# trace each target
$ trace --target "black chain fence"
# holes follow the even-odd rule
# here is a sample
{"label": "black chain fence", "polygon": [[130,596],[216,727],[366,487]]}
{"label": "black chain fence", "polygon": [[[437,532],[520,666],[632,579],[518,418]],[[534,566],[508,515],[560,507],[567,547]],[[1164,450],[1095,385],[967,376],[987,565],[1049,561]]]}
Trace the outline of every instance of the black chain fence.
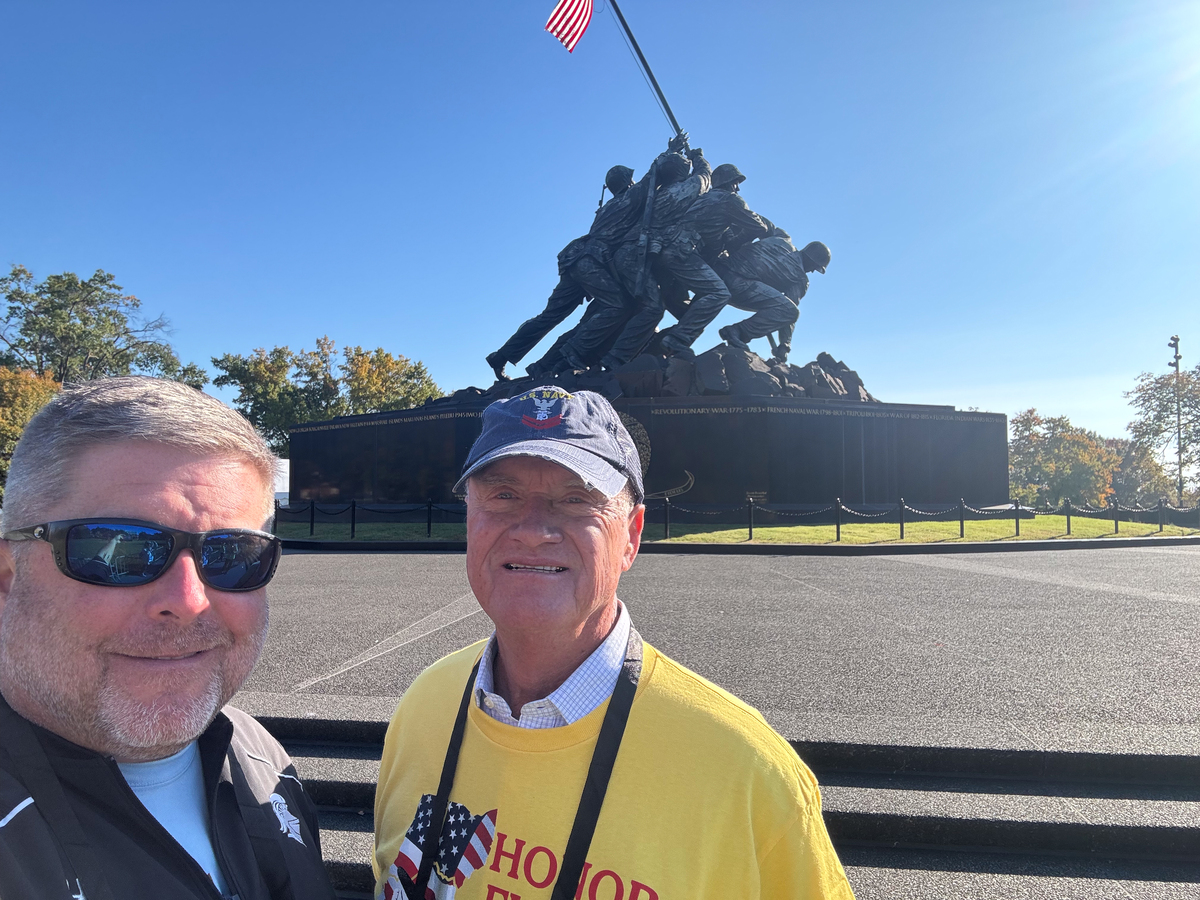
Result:
{"label": "black chain fence", "polygon": [[[964,537],[967,520],[1012,519],[1015,536],[1021,536],[1021,521],[1049,515],[1066,516],[1066,534],[1071,536],[1074,517],[1111,520],[1114,532],[1119,534],[1122,521],[1155,525],[1160,533],[1167,525],[1200,530],[1200,506],[1174,507],[1162,502],[1150,507],[1128,506],[1113,501],[1103,508],[1064,500],[1058,507],[1031,507],[1015,502],[979,508],[960,500],[957,504],[936,504],[923,508],[912,506],[902,498],[895,503],[848,506],[838,499],[828,504],[771,504],[749,499],[745,504],[682,504],[667,498],[646,500],[647,537],[661,525],[662,539],[670,539],[672,525],[701,525],[713,527],[747,528],[752,541],[755,527],[806,524],[835,526],[835,540],[840,542],[842,525],[855,521],[873,521],[898,524],[900,538],[904,539],[906,526],[915,520],[959,523],[959,538]],[[461,539],[465,534],[466,504],[379,504],[353,501],[340,503],[302,502],[276,506],[274,532],[286,537],[315,537],[319,526],[338,524],[348,528],[349,539],[357,539],[363,527],[389,539]],[[381,530],[370,526],[405,526]]]}
{"label": "black chain fence", "polygon": [[[273,532],[286,537],[302,537],[305,529],[308,537],[315,537],[318,526],[337,524],[348,528],[350,540],[358,538],[364,525],[368,534],[389,539],[432,539],[436,537],[446,539],[461,539],[465,528],[466,504],[438,504],[431,501],[420,504],[379,504],[352,500],[344,503],[322,503],[317,501],[283,504],[276,503]],[[405,526],[379,529],[371,526]],[[441,526],[460,526],[454,529]]]}

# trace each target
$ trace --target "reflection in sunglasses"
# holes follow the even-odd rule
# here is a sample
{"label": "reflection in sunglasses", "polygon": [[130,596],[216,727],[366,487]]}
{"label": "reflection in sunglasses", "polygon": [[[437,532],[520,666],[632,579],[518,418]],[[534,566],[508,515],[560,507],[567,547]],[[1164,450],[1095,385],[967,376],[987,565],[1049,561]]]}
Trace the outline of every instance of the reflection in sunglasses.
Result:
{"label": "reflection in sunglasses", "polygon": [[[140,527],[98,524],[74,526],[68,536],[68,556],[71,569],[83,578],[115,584],[139,584],[157,577],[170,556],[173,545],[170,535]],[[241,535],[211,535],[203,541],[199,562],[203,575],[216,586],[228,589],[254,584],[263,565],[263,553],[270,545],[261,538]]]}
{"label": "reflection in sunglasses", "polygon": [[2,535],[5,540],[45,540],[54,546],[56,563],[68,577],[94,584],[115,586],[147,584],[160,576],[182,550],[190,550],[194,555],[199,576],[208,586],[225,591],[255,591],[270,582],[280,555],[280,540],[272,534],[248,529],[234,529],[197,533],[173,530],[147,522],[112,520],[64,520],[12,530]]}
{"label": "reflection in sunglasses", "polygon": [[173,543],[169,535],[134,526],[82,525],[72,528],[68,535],[67,546],[69,564],[74,571],[82,577],[118,584],[134,584],[145,581],[157,575],[168,557]]}

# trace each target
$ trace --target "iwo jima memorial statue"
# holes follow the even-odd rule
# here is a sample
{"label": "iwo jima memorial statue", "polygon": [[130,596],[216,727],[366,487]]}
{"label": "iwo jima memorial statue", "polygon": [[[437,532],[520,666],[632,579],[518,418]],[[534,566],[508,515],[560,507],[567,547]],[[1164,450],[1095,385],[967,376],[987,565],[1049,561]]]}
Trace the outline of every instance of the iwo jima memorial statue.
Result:
{"label": "iwo jima memorial statue", "polygon": [[[751,500],[784,510],[816,503],[895,504],[899,498],[924,504],[1003,503],[1009,499],[1005,415],[956,411],[953,407],[881,403],[870,394],[857,374],[825,352],[803,367],[788,362],[799,311],[811,274],[827,272],[831,250],[817,239],[798,247],[788,232],[749,207],[739,193],[746,176],[731,162],[712,167],[701,149],[689,146],[622,16],[621,20],[676,134],[639,180],[624,164],[607,170],[602,202],[587,233],[571,241],[558,255],[559,280],[540,313],[525,321],[487,360],[497,379],[488,389],[469,387],[415,409],[349,417],[298,426],[291,430],[291,497],[295,500],[446,504],[456,502],[452,490],[470,446],[480,431],[482,410],[492,401],[546,386],[546,416],[550,417],[556,391],[595,390],[612,400],[639,446],[649,498],[674,496],[698,513]],[[520,378],[509,377],[506,366],[517,363],[582,305],[585,311]],[[751,315],[718,331],[721,343],[697,355],[692,346],[727,305]],[[766,337],[773,352],[765,360],[749,348],[750,341]]]}

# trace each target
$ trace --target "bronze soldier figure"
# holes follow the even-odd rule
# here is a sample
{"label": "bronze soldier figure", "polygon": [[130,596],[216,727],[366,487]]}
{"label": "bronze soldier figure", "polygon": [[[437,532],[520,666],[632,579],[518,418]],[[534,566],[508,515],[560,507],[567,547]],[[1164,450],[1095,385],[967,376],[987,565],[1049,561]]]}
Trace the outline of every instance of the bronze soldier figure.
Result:
{"label": "bronze soldier figure", "polygon": [[723,278],[732,295],[731,306],[756,313],[750,318],[720,329],[719,336],[732,347],[748,349],[748,341],[776,332],[780,335],[772,357],[779,362],[786,362],[798,313],[798,303],[808,290],[808,272],[825,272],[831,258],[829,247],[815,240],[798,252],[784,231],[774,228],[772,235],[736,249],[713,266]]}
{"label": "bronze soldier figure", "polygon": [[[572,240],[558,255],[559,282],[553,290],[542,312],[524,322],[502,347],[485,358],[499,380],[509,380],[504,368],[508,362],[518,362],[553,329],[567,318],[586,298],[612,294],[620,297],[620,288],[607,269],[602,258],[607,252],[600,236],[623,222],[628,207],[637,206],[636,199],[628,197],[633,187],[633,169],[619,165],[611,168],[605,178],[606,186],[614,196],[598,211],[588,235]],[[641,196],[644,203],[644,191],[634,191]]]}
{"label": "bronze soldier figure", "polygon": [[[603,308],[625,308],[632,303],[611,271],[612,248],[638,220],[652,186],[653,166],[637,184],[632,182],[633,170],[625,166],[613,166],[607,174],[605,184],[614,195],[597,213],[588,234],[571,242],[558,256],[560,280],[542,313],[526,321],[503,346],[485,358],[499,380],[508,380],[504,369],[507,362],[517,362],[555,327],[563,321],[586,299],[598,301]],[[667,154],[686,144],[686,133],[670,139]],[[571,351],[564,345],[560,350]],[[569,354],[568,361],[576,361]]]}
{"label": "bronze soldier figure", "polygon": [[[648,226],[638,223],[629,231],[613,255],[613,266],[623,286],[635,298],[636,310],[631,317],[627,310],[611,307],[603,320],[599,314],[569,342],[566,348],[578,358],[583,357],[580,348],[599,345],[613,323],[625,323],[616,341],[600,362],[603,367],[612,369],[632,359],[650,339],[664,312],[663,300],[657,282],[662,275],[655,271],[656,259],[675,238],[679,222],[695,200],[710,189],[711,168],[699,147],[688,151],[687,157],[677,154],[666,154],[656,162],[656,184]],[[699,294],[707,292],[727,292],[717,276],[708,269],[712,278],[704,278],[698,267],[680,266],[666,268],[666,274],[674,276],[685,287]]]}
{"label": "bronze soldier figure", "polygon": [[[724,291],[712,289],[713,278],[723,281],[712,263],[725,251],[734,249],[768,233],[770,226],[751,210],[738,192],[745,177],[734,164],[722,164],[712,172],[712,188],[696,200],[682,218],[678,227],[678,236],[661,258],[663,266],[675,280],[693,291],[695,296],[675,325],[665,330],[662,339],[663,349],[677,353],[688,350],[731,298],[727,283]],[[690,274],[687,278],[679,276],[680,270]]]}

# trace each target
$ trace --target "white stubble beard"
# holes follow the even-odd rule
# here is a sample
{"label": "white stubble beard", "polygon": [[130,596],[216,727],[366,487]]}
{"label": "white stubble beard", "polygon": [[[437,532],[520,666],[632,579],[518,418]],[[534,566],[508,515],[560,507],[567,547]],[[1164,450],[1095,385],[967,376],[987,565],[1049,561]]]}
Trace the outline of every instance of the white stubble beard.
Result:
{"label": "white stubble beard", "polygon": [[[98,726],[113,743],[134,750],[148,750],[181,747],[194,740],[207,728],[219,711],[239,689],[260,655],[267,631],[269,616],[268,607],[264,606],[262,626],[240,646],[230,646],[223,663],[200,694],[180,701],[166,689],[163,698],[147,704],[136,700],[107,681],[97,696],[96,717]],[[230,683],[230,669],[234,674],[234,683]]]}
{"label": "white stubble beard", "polygon": [[[29,606],[17,612],[17,607],[41,601],[32,596],[13,597],[14,589],[7,602],[6,614],[0,621],[0,640],[9,650],[0,661],[0,681],[6,682],[35,707],[27,717],[71,741],[107,754],[153,759],[168,755],[196,739],[239,688],[256,663],[266,638],[270,610],[264,599],[261,626],[239,644],[232,642],[224,629],[212,622],[192,623],[192,646],[196,629],[211,631],[209,642],[225,648],[224,659],[200,694],[180,700],[172,696],[168,682],[160,699],[149,704],[138,701],[110,681],[105,667],[99,672],[81,671],[63,647],[71,644],[52,615],[38,615]],[[169,653],[174,642],[181,652],[189,640],[178,634],[164,641],[152,640],[139,649]],[[77,691],[78,681],[92,677],[103,683],[90,700],[86,691]],[[50,652],[30,653],[33,648],[49,645],[57,645]],[[122,651],[132,647],[122,645],[103,649]]]}

